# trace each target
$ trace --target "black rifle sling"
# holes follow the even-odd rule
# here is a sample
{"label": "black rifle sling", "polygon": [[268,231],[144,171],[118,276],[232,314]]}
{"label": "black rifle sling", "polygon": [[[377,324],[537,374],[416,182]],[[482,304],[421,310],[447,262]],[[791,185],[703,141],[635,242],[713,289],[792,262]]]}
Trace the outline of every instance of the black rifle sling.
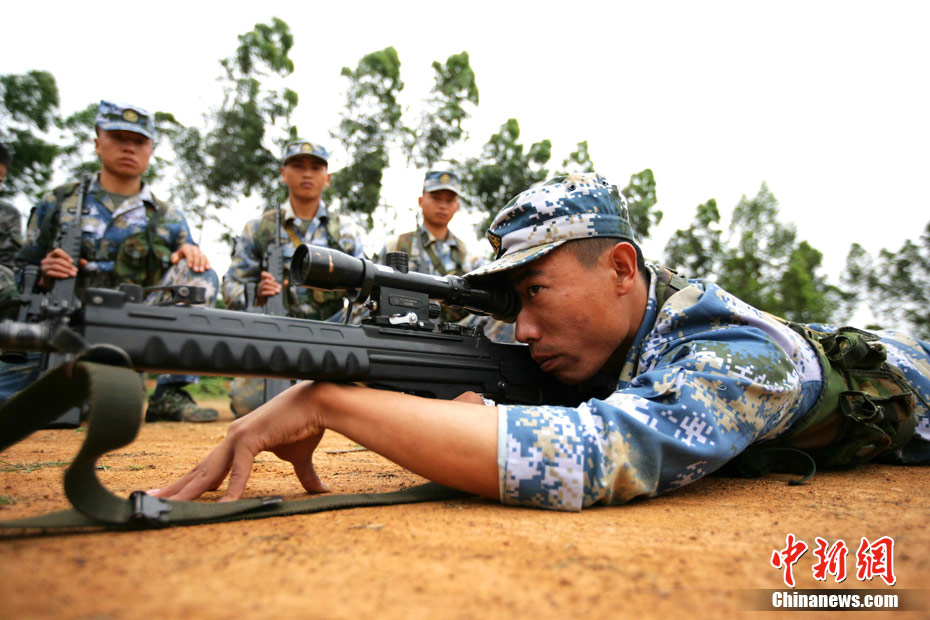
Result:
{"label": "black rifle sling", "polygon": [[127,498],[115,496],[101,484],[96,474],[98,459],[105,454],[128,445],[135,439],[143,422],[144,392],[137,372],[131,369],[87,362],[61,365],[41,377],[37,381],[8,400],[0,409],[0,451],[44,427],[68,408],[89,400],[86,437],[79,452],[65,473],[65,493],[74,508],[38,516],[0,522],[0,528],[47,529],[88,527],[110,529],[143,529],[291,515],[367,506],[377,506],[463,498],[470,495],[432,482],[392,492],[345,495],[323,495],[300,500],[283,501],[277,496],[248,499],[224,503],[164,500],[136,491]]}

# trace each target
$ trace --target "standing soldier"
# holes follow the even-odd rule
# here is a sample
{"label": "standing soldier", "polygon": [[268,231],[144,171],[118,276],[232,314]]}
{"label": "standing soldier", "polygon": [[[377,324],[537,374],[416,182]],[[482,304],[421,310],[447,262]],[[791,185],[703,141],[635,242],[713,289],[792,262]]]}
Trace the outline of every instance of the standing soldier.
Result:
{"label": "standing soldier", "polygon": [[[0,307],[4,306],[9,300],[15,289],[14,260],[16,253],[22,248],[22,218],[18,210],[10,203],[0,200]],[[0,189],[2,189],[5,179],[9,173],[12,165],[12,153],[6,145],[0,143]]]}
{"label": "standing soldier", "polygon": [[[388,252],[406,252],[409,257],[409,269],[417,272],[440,275],[462,275],[478,267],[479,261],[468,253],[465,243],[449,230],[449,224],[459,209],[462,190],[461,181],[455,173],[447,170],[428,171],[424,177],[423,191],[419,201],[423,217],[416,230],[404,233],[389,240],[379,256],[379,262],[384,263]],[[488,338],[500,342],[514,342],[512,325],[484,316],[471,315],[463,311],[444,307],[440,319],[447,322],[459,322],[469,326],[480,327]]]}
{"label": "standing soldier", "polygon": [[[210,268],[208,259],[193,241],[187,222],[180,211],[154,197],[148,185],[142,179],[153,153],[154,123],[151,113],[137,106],[100,101],[95,126],[95,150],[102,166],[98,174],[65,184],[46,194],[34,209],[28,223],[25,245],[16,257],[20,280],[24,268],[29,265],[40,267],[35,289],[24,294],[40,293],[51,289],[56,281],[77,277],[75,291],[79,294],[89,287],[115,288],[124,283],[151,286],[187,285],[206,288],[207,303],[213,305],[218,287],[217,275]],[[146,414],[146,421],[160,420],[206,422],[218,419],[217,410],[200,408],[182,387],[198,378],[190,376],[165,375],[160,377]],[[0,375],[0,402],[36,378],[40,370],[38,356],[32,356],[23,364],[9,364]],[[82,232],[79,257],[74,258],[58,245],[61,233],[70,225],[79,225]],[[146,300],[150,303],[157,302],[159,294],[155,293]]]}
{"label": "standing soldier", "polygon": [[[387,252],[405,252],[409,257],[409,269],[417,272],[440,275],[462,275],[475,267],[473,259],[469,257],[465,243],[449,230],[449,224],[459,209],[462,189],[460,179],[454,172],[441,170],[427,172],[424,179],[423,191],[418,200],[422,213],[422,221],[415,230],[398,235],[389,240],[379,256],[379,262],[384,262]],[[465,312],[444,308],[441,319],[445,321],[458,321],[467,316]]]}
{"label": "standing soldier", "polygon": [[[248,222],[236,243],[229,269],[223,279],[222,294],[227,307],[235,310],[262,309],[271,297],[283,293],[283,309],[287,316],[325,321],[343,309],[345,293],[302,288],[289,279],[289,264],[295,249],[302,244],[312,244],[339,250],[355,257],[364,257],[364,250],[358,228],[349,219],[330,212],[322,201],[322,192],[330,185],[331,175],[328,170],[329,152],[322,145],[304,140],[296,140],[285,144],[281,168],[281,180],[288,188],[288,199],[281,207],[268,209],[259,218]],[[235,378],[230,388],[231,408],[236,417],[241,417],[264,403],[263,381],[259,379]],[[276,239],[283,267],[283,281],[278,281],[268,268],[269,253]],[[250,285],[254,285],[254,294],[248,295]]]}

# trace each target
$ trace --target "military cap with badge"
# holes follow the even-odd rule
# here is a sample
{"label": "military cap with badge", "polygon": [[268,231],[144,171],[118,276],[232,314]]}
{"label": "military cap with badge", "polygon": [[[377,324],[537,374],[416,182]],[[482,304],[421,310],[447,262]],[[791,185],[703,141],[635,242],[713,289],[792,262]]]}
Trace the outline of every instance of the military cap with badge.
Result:
{"label": "military cap with badge", "polygon": [[326,148],[320,144],[301,139],[288,142],[283,149],[282,165],[286,165],[288,161],[294,158],[304,156],[310,156],[318,158],[328,165],[330,155]]}
{"label": "military cap with badge", "polygon": [[129,104],[100,100],[95,121],[96,126],[105,131],[113,131],[120,130],[138,133],[154,141],[154,123],[153,116],[145,109]]}
{"label": "military cap with badge", "polygon": [[424,179],[423,192],[430,192],[444,190],[449,190],[460,196],[462,195],[462,185],[460,179],[454,172],[441,170],[437,170],[427,172]]}

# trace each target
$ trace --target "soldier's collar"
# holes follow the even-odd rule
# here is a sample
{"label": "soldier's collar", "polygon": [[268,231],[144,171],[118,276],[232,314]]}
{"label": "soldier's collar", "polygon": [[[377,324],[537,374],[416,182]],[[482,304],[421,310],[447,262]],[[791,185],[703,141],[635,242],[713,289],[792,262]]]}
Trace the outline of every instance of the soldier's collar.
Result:
{"label": "soldier's collar", "polygon": [[324,221],[328,219],[328,213],[325,204],[321,201],[314,217],[310,220],[304,220],[297,216],[289,199],[281,205],[283,221],[290,219],[302,221],[308,221],[319,220]]}
{"label": "soldier's collar", "polygon": [[[146,204],[155,204],[154,198],[150,187],[145,181],[141,181],[141,189],[135,196],[131,196],[126,200],[132,200],[137,199]],[[96,196],[98,200],[107,193],[102,187],[100,183],[100,174],[99,172],[93,176],[91,184],[88,191],[89,195]]]}
{"label": "soldier's collar", "polygon": [[448,231],[446,240],[441,240],[437,237],[427,228],[423,224],[419,224],[418,226],[424,248],[435,241],[442,241],[451,247],[452,246],[459,246],[458,239],[452,234],[451,230]]}

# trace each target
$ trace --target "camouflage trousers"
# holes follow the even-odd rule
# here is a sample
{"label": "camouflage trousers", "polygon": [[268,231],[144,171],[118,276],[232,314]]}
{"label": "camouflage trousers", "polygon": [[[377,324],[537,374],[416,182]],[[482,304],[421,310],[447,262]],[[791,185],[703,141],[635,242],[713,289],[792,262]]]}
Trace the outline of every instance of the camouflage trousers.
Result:
{"label": "camouflage trousers", "polygon": [[[11,396],[37,379],[41,370],[41,354],[31,352],[22,363],[0,362],[0,403],[4,402]],[[187,268],[186,260],[182,260],[167,271],[158,286],[173,286],[180,285],[205,287],[206,306],[214,306],[218,289],[218,277],[212,269],[199,274]],[[158,384],[169,384],[180,385],[199,382],[199,377],[192,375],[161,375],[158,380]],[[145,302],[151,304],[158,302],[164,294],[156,292],[149,295]]]}
{"label": "camouflage trousers", "polygon": [[[14,271],[5,265],[0,265],[0,308],[5,314],[10,306],[11,301],[13,300],[16,294],[16,281]],[[9,318],[16,318],[14,314]]]}
{"label": "camouflage trousers", "polygon": [[[230,398],[230,409],[236,418],[244,416],[264,404],[265,400],[264,379],[260,378],[246,377],[235,377],[230,384],[229,396]],[[292,381],[291,385],[297,382]]]}

